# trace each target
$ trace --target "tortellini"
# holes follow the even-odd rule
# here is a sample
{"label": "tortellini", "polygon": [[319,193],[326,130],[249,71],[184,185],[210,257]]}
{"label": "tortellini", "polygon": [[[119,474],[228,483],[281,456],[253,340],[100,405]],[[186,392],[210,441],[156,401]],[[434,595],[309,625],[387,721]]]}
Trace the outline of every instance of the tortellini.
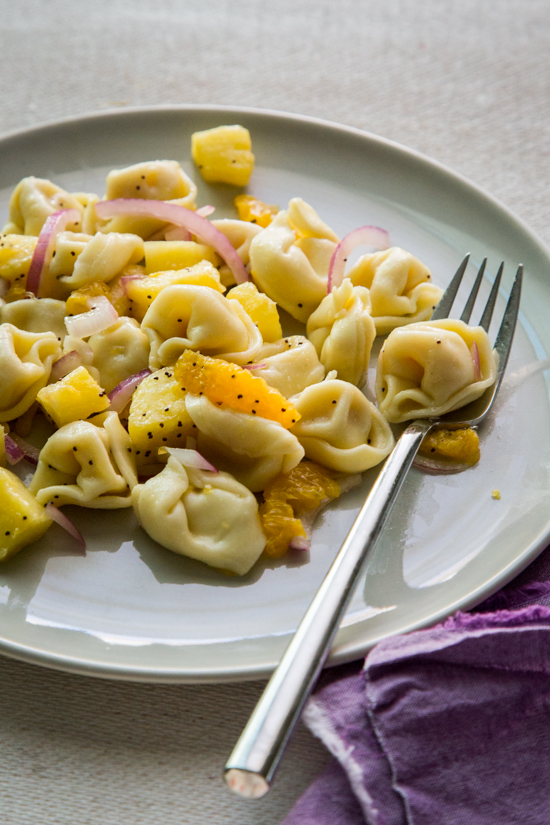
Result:
{"label": "tortellini", "polygon": [[56,276],[61,283],[73,290],[80,288],[92,282],[106,282],[112,280],[127,264],[135,264],[144,258],[144,248],[143,241],[139,236],[132,234],[113,233],[105,234],[98,232],[87,242],[84,249],[77,257],[71,275],[61,273]]}
{"label": "tortellini", "polygon": [[[191,209],[195,209],[195,200],[197,193],[197,187],[176,161],[166,160],[158,160],[136,164],[119,170],[112,170],[107,177],[106,200],[121,198],[137,198],[167,201]],[[111,219],[105,223],[97,223],[95,227],[103,232],[116,232],[137,234],[144,239],[149,238],[165,225],[161,220],[148,218],[120,216]]]}
{"label": "tortellini", "polygon": [[[82,215],[83,211],[83,205],[78,199],[47,179],[36,178],[31,176],[22,179],[12,194],[9,206],[9,220],[2,232],[38,236],[46,219],[52,214],[63,209],[77,209]],[[81,226],[80,221],[74,226],[74,231],[80,231]]]}
{"label": "tortellini", "polygon": [[226,470],[253,492],[261,491],[281,472],[289,472],[304,457],[304,451],[295,435],[274,421],[216,406],[205,397],[187,395],[186,408],[198,430],[197,439],[198,450],[219,469]]}
{"label": "tortellini", "polygon": [[128,507],[132,504],[131,491],[137,483],[135,463],[129,436],[121,424],[116,413],[112,412],[106,415],[102,428],[88,421],[80,420],[63,426],[50,437],[41,451],[37,468],[29,488],[41,505],[51,502],[57,506],[72,504],[95,509],[112,509]]}
{"label": "tortellini", "polygon": [[65,302],[49,298],[40,299],[36,298],[29,298],[5,304],[0,311],[0,323],[8,323],[22,330],[35,333],[53,332],[57,337],[61,342],[66,334],[64,320],[66,311]]}
{"label": "tortellini", "polygon": [[444,291],[432,283],[429,269],[411,254],[397,247],[393,247],[384,251],[364,256],[349,270],[348,276],[354,285],[367,287],[370,292],[372,312],[378,335],[385,335],[400,325],[429,320]]}
{"label": "tortellini", "polygon": [[284,396],[288,398],[299,393],[308,386],[323,380],[325,373],[324,367],[319,361],[314,345],[303,336],[296,335],[287,337],[273,343],[264,344],[256,355],[256,361],[264,366],[253,371],[254,375],[263,378],[268,385],[276,389]]}
{"label": "tortellini", "polygon": [[105,331],[91,335],[87,342],[93,352],[93,366],[99,371],[99,383],[108,394],[120,383],[127,378],[147,368],[149,356],[149,342],[147,336],[140,328],[139,324],[133,319],[126,317],[122,317]]}
{"label": "tortellini", "polygon": [[338,377],[357,386],[368,368],[370,353],[376,333],[375,325],[370,313],[371,305],[369,291],[363,287],[353,287],[350,279],[344,279],[342,285],[333,289],[324,299],[310,317],[307,324],[307,334],[317,351],[321,362],[327,372],[336,370]]}
{"label": "tortellini", "polygon": [[254,237],[250,245],[250,265],[253,278],[258,287],[296,319],[304,323],[326,295],[328,270],[331,258],[339,239],[332,230],[322,222],[315,210],[301,199],[295,198],[290,201],[287,211],[280,211],[268,226]]}
{"label": "tortellini", "polygon": [[391,451],[394,445],[394,438],[388,423],[376,408],[357,387],[347,382],[329,378],[321,383],[308,387],[293,401],[302,418],[292,428],[291,432],[295,434],[304,449],[306,457],[336,471],[346,473],[360,473],[380,463]]}
{"label": "tortellini", "polygon": [[471,327],[459,320],[448,319],[439,321],[418,323],[396,329],[389,335],[379,354],[376,382],[376,393],[380,410],[390,422],[398,423],[413,419],[439,416],[463,406],[479,397],[495,381],[497,364],[486,332],[480,327]]}
{"label": "tortellini", "polygon": [[236,301],[230,301],[211,287],[187,285],[172,285],[164,288],[152,302],[143,319],[142,328],[149,337],[151,348],[149,366],[153,370],[174,364],[178,357],[187,349],[200,350],[203,354],[219,357],[238,364],[245,364],[252,361],[263,342],[258,329],[241,305]]}
{"label": "tortellini", "polygon": [[0,328],[0,377],[2,391],[0,397],[0,423],[13,420],[28,410],[35,401],[37,393],[47,383],[53,362],[61,355],[61,348],[57,337],[53,332],[34,333],[21,330],[9,323],[1,323]]}
{"label": "tortellini", "polygon": [[132,498],[135,511],[141,525],[151,537],[169,550],[202,561],[211,566],[243,575],[251,568],[263,551],[265,540],[258,513],[258,504],[253,494],[228,473],[222,472],[216,473],[187,468],[171,455],[165,467],[159,474],[134,488]]}

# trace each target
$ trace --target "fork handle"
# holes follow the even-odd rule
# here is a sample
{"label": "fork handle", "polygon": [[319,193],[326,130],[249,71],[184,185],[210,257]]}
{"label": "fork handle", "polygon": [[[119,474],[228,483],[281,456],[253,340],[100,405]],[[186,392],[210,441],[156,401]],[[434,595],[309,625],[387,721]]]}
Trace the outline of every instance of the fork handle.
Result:
{"label": "fork handle", "polygon": [[418,420],[409,425],[400,437],[365,502],[333,563],[263,693],[225,767],[226,782],[235,793],[247,797],[261,797],[267,792],[285,748],[304,705],[321,671],[329,652],[331,644],[355,587],[362,573],[368,552],[378,539],[398,492],[417,453],[423,438],[434,425],[430,420]]}

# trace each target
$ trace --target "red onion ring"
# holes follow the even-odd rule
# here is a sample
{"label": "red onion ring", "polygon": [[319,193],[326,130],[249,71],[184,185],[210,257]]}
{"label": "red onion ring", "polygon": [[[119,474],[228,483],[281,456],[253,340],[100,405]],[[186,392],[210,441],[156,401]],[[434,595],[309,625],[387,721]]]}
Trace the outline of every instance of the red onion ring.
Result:
{"label": "red onion ring", "polygon": [[6,459],[10,465],[14,465],[23,459],[25,455],[23,450],[21,448],[9,435],[5,434],[4,439]]}
{"label": "red onion ring", "polygon": [[311,543],[309,539],[299,536],[294,536],[289,543],[288,548],[294,550],[304,551],[308,551],[311,547]]}
{"label": "red onion ring", "polygon": [[212,205],[203,205],[205,206],[201,207],[196,210],[196,214],[199,215],[203,217],[207,217],[215,212],[215,207]]}
{"label": "red onion ring", "polygon": [[386,230],[373,226],[364,226],[353,230],[344,237],[337,246],[332,256],[329,267],[327,287],[327,294],[329,294],[333,288],[340,286],[345,274],[345,265],[350,254],[357,247],[363,245],[373,247],[378,250],[383,250],[389,248],[390,244],[389,234]]}
{"label": "red onion ring", "polygon": [[8,437],[23,451],[25,460],[34,465],[37,465],[40,453],[40,450],[27,442],[14,432]]}
{"label": "red onion ring", "polygon": [[76,209],[68,209],[56,212],[48,216],[41,229],[31,261],[26,283],[26,290],[38,296],[40,286],[44,270],[50,263],[53,254],[56,236],[70,223],[78,223],[81,219],[80,212]]}
{"label": "red onion ring", "polygon": [[166,448],[167,452],[179,461],[185,467],[196,469],[209,471],[215,473],[219,471],[196,450],[179,448]]}
{"label": "red onion ring", "polygon": [[179,205],[162,201],[139,199],[115,199],[108,201],[102,201],[96,205],[96,211],[99,219],[107,219],[122,215],[140,216],[158,219],[174,225],[183,226],[190,232],[215,249],[224,260],[232,272],[237,284],[243,283],[249,280],[248,273],[241,259],[225,235],[213,226],[211,222],[199,214]]}
{"label": "red onion ring", "polygon": [[125,407],[132,396],[135,390],[143,380],[146,377],[151,374],[151,369],[145,369],[139,373],[132,375],[118,384],[111,392],[108,396],[111,403],[110,409],[118,413],[122,412]]}
{"label": "red onion ring", "polygon": [[117,311],[108,299],[104,296],[100,296],[89,299],[89,305],[93,305],[90,311],[73,316],[65,316],[65,325],[69,335],[79,338],[89,337],[93,334],[101,332],[111,326],[119,320],[119,316]]}
{"label": "red onion ring", "polygon": [[56,361],[52,367],[50,375],[50,381],[55,382],[61,379],[80,366],[82,362],[80,354],[76,350],[72,350]]}
{"label": "red onion ring", "polygon": [[82,549],[82,555],[85,555],[86,549],[86,543],[82,535],[73,522],[56,507],[53,504],[49,503],[44,508],[48,516],[71,535],[80,545]]}
{"label": "red onion ring", "polygon": [[268,365],[265,363],[257,363],[253,364],[250,364],[244,365],[244,369],[252,370],[265,368]]}

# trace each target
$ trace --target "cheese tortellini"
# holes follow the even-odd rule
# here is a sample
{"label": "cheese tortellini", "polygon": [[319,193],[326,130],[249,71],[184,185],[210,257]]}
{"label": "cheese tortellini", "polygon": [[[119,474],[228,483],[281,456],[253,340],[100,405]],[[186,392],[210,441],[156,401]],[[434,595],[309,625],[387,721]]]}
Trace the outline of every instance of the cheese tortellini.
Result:
{"label": "cheese tortellini", "polygon": [[296,319],[304,323],[326,295],[328,271],[331,258],[338,242],[338,236],[322,221],[313,208],[298,197],[289,202],[288,209],[279,212],[268,227],[254,237],[250,245],[250,265],[253,278],[259,288]]}
{"label": "cheese tortellini", "polygon": [[53,332],[61,342],[66,333],[64,321],[66,313],[65,302],[49,298],[27,298],[22,300],[18,300],[4,305],[0,311],[0,323],[8,323],[21,330],[36,333]]}
{"label": "cheese tortellini", "polygon": [[127,378],[142,371],[148,367],[149,351],[149,341],[146,335],[135,320],[127,317],[121,317],[117,322],[105,330],[89,337],[88,344],[93,352],[93,365],[99,372],[99,384],[108,394],[120,383]]}
{"label": "cheese tortellini", "polygon": [[459,408],[478,398],[495,381],[497,365],[487,334],[481,327],[471,327],[459,320],[448,319],[437,321],[419,323],[396,329],[389,335],[380,352],[377,370],[376,391],[379,408],[389,422],[398,423],[413,419],[435,417]]}
{"label": "cheese tortellini", "polygon": [[184,467],[176,458],[170,456],[165,467],[159,474],[133,489],[132,500],[139,522],[150,536],[171,551],[202,561],[211,566],[243,575],[252,567],[263,551],[265,540],[258,514],[258,504],[253,494],[228,473],[222,472],[214,473]]}
{"label": "cheese tortellini", "polygon": [[[176,160],[158,160],[137,164],[118,170],[111,171],[107,176],[106,195],[107,200],[122,198],[135,198],[166,201],[194,210],[198,188]],[[119,216],[104,222],[96,222],[96,228],[103,232],[113,232],[137,234],[144,239],[148,239],[164,226],[163,222],[156,219],[139,217]]]}
{"label": "cheese tortellini", "polygon": [[93,282],[106,282],[112,280],[125,266],[139,262],[144,256],[144,248],[143,241],[139,236],[132,234],[113,233],[105,234],[98,232],[88,240],[81,252],[76,257],[70,275],[63,272],[58,273],[60,261],[54,266],[52,272],[60,282],[71,290],[75,290]]}
{"label": "cheese tortellini", "polygon": [[71,504],[97,509],[112,509],[128,507],[132,505],[131,490],[137,483],[136,469],[129,435],[122,426],[116,413],[112,412],[106,415],[102,428],[88,421],[78,420],[63,426],[50,437],[41,451],[37,468],[29,488],[40,504],[52,503],[59,507],[65,504]]}
{"label": "cheese tortellini", "polygon": [[345,381],[329,378],[321,383],[308,387],[293,401],[302,418],[290,430],[295,434],[304,449],[306,457],[336,471],[346,473],[360,473],[380,463],[393,450],[394,440],[390,427],[382,415],[357,387]]}
{"label": "cheese tortellini", "polygon": [[322,381],[325,375],[325,370],[318,358],[315,348],[311,342],[303,336],[296,335],[287,337],[273,343],[264,344],[256,355],[256,362],[264,366],[254,370],[254,375],[263,378],[268,385],[278,390],[284,397],[289,398],[299,393],[308,386]]}
{"label": "cheese tortellini", "polygon": [[164,288],[152,302],[142,322],[142,328],[149,337],[151,348],[149,367],[153,370],[174,364],[179,356],[187,349],[199,350],[204,354],[219,357],[238,364],[244,364],[253,360],[263,342],[257,327],[243,308],[237,301],[230,301],[211,287],[185,285],[172,285]]}
{"label": "cheese tortellini", "polygon": [[61,348],[57,337],[53,332],[36,333],[24,331],[9,323],[1,323],[0,328],[0,376],[2,391],[0,397],[0,423],[11,421],[26,412],[34,402],[40,389],[45,386],[50,375],[52,364],[61,355]]}
{"label": "cheese tortellini", "polygon": [[371,349],[376,334],[375,325],[370,313],[371,303],[368,289],[361,287],[353,287],[350,279],[345,279],[340,287],[333,288],[310,317],[307,324],[307,334],[317,350],[320,360],[328,373],[336,369],[338,378],[356,385],[360,384],[362,378],[368,367]]}
{"label": "cheese tortellini", "polygon": [[[9,220],[3,229],[4,233],[31,235],[39,235],[45,221],[52,214],[63,209],[77,209],[82,215],[83,211],[83,205],[78,199],[47,179],[41,179],[30,176],[22,179],[12,194],[9,207]],[[74,231],[80,231],[81,225],[79,221],[74,227]]]}
{"label": "cheese tortellini", "polygon": [[280,473],[287,473],[300,462],[304,455],[304,451],[295,435],[275,421],[219,407],[204,397],[188,395],[186,399],[186,408],[197,429],[197,449],[217,468],[231,472],[234,477],[253,492],[260,492]]}
{"label": "cheese tortellini", "polygon": [[[215,227],[225,235],[235,249],[245,266],[249,264],[250,258],[250,246],[253,238],[261,232],[262,228],[256,224],[249,221],[245,221],[232,219],[216,219],[211,221]],[[226,264],[221,265],[219,271],[222,284],[227,287],[235,283],[233,274]]]}
{"label": "cheese tortellini", "polygon": [[372,307],[371,311],[378,335],[384,335],[399,326],[429,319],[442,295],[443,291],[432,283],[429,269],[411,254],[396,246],[386,250],[362,257],[348,272],[348,277],[355,286],[363,286],[369,289]]}

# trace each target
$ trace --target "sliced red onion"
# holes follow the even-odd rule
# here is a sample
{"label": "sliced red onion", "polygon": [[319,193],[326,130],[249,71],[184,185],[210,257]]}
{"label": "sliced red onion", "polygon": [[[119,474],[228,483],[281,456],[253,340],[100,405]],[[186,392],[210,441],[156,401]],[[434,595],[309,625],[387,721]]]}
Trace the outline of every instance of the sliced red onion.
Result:
{"label": "sliced red onion", "polygon": [[363,226],[352,231],[345,236],[335,249],[330,262],[329,269],[327,287],[327,292],[329,295],[333,288],[340,286],[345,274],[345,266],[349,256],[355,248],[362,245],[372,247],[378,250],[383,250],[389,248],[390,244],[389,234],[386,230],[373,226]]}
{"label": "sliced red onion", "polygon": [[288,545],[289,549],[303,551],[307,551],[311,548],[311,543],[309,539],[299,536],[294,536]]}
{"label": "sliced red onion", "polygon": [[216,473],[219,471],[197,451],[192,449],[172,448],[166,448],[168,453],[177,459],[185,467],[189,467],[194,469],[205,470]]}
{"label": "sliced red onion", "polygon": [[75,350],[73,350],[63,356],[55,362],[51,370],[50,379],[52,382],[56,382],[67,375],[74,370],[81,366],[82,362],[81,355]]}
{"label": "sliced red onion", "polygon": [[168,223],[183,226],[190,232],[215,249],[224,260],[232,272],[237,284],[249,281],[248,273],[241,259],[227,238],[203,216],[182,206],[155,200],[137,199],[115,199],[108,201],[102,201],[96,205],[96,211],[99,219],[107,219],[121,215],[139,216],[159,219]]}
{"label": "sliced red onion", "polygon": [[206,205],[202,207],[201,207],[196,210],[196,214],[201,216],[203,217],[207,217],[215,212],[215,207],[212,205]]}
{"label": "sliced red onion", "polygon": [[34,465],[37,465],[40,453],[40,450],[27,442],[14,432],[9,437],[23,452],[25,460]]}
{"label": "sliced red onion", "polygon": [[167,241],[191,241],[191,234],[188,230],[181,226],[171,226],[164,231],[164,239]]}
{"label": "sliced red onion", "polygon": [[82,554],[85,555],[86,549],[86,543],[81,533],[69,518],[66,516],[56,507],[50,503],[44,507],[46,514],[61,527],[65,530],[78,542],[82,549]]}
{"label": "sliced red onion", "polygon": [[471,467],[465,462],[454,461],[441,458],[434,458],[417,453],[413,463],[414,467],[436,475],[442,474],[446,475],[461,472]]}
{"label": "sliced red onion", "polygon": [[118,313],[109,300],[104,296],[99,296],[89,300],[92,305],[92,309],[90,311],[73,316],[69,316],[65,317],[65,325],[69,334],[78,338],[84,338],[103,331],[113,325],[119,318]]}
{"label": "sliced red onion", "polygon": [[481,378],[480,358],[477,343],[474,341],[471,348],[471,354],[474,370],[474,379],[477,383]]}
{"label": "sliced red onion", "polygon": [[151,374],[151,369],[145,369],[139,373],[135,374],[124,380],[115,387],[108,396],[111,403],[110,409],[118,413],[122,412],[131,398],[135,390],[143,380],[146,377]]}
{"label": "sliced red onion", "polygon": [[78,223],[81,219],[81,213],[76,209],[69,209],[56,212],[49,216],[42,226],[32,258],[26,282],[26,290],[38,296],[39,289],[44,269],[49,265],[52,257],[57,235],[66,228],[69,223]]}
{"label": "sliced red onion", "polygon": [[21,448],[7,433],[4,437],[5,450],[7,462],[11,465],[15,465],[24,458],[25,454]]}
{"label": "sliced red onion", "polygon": [[265,363],[256,363],[254,364],[250,364],[244,365],[244,369],[252,370],[265,368],[268,365]]}

